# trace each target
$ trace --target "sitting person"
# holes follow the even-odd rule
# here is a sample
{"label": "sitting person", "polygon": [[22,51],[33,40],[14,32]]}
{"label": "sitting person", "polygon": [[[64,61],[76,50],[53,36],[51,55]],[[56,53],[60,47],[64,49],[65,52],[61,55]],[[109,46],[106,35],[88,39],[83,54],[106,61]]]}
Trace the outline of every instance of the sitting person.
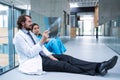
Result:
{"label": "sitting person", "polygon": [[[48,38],[44,44],[44,45],[48,50],[54,54],[63,54],[66,50],[66,49],[64,45],[60,39],[59,37],[54,37],[56,38]],[[37,37],[39,41],[42,37],[42,34],[40,32],[39,25],[35,23],[33,23],[32,26],[32,31]]]}
{"label": "sitting person", "polygon": [[[30,16],[26,15],[20,15],[17,22],[19,31],[18,32],[14,37],[13,42],[15,46],[16,51],[18,54],[19,67],[19,71],[20,71],[27,74],[36,74],[40,75],[45,71],[63,72],[64,72],[80,74],[91,75],[101,75],[103,76],[111,69],[116,65],[118,58],[118,56],[114,56],[110,59],[106,61],[100,62],[91,62],[82,60],[72,57],[73,56],[63,54],[59,55],[53,54],[46,49],[43,44],[45,44],[44,43],[48,37],[48,31],[44,31],[42,35],[42,37],[40,41],[38,41],[35,35],[30,31],[32,26],[32,21]],[[54,76],[53,77],[54,79]]]}

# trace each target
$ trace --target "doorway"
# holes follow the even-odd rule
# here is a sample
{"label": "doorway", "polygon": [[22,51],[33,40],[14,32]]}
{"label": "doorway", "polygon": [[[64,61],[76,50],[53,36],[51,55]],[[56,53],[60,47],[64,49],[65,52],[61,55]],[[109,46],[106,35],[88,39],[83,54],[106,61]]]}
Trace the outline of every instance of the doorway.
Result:
{"label": "doorway", "polygon": [[80,35],[84,36],[82,35],[87,36],[89,35],[90,36],[94,35],[94,22],[93,22],[94,20],[94,16],[92,15],[82,15],[81,17],[80,15],[80,20],[78,22],[78,28],[76,33],[79,35]]}

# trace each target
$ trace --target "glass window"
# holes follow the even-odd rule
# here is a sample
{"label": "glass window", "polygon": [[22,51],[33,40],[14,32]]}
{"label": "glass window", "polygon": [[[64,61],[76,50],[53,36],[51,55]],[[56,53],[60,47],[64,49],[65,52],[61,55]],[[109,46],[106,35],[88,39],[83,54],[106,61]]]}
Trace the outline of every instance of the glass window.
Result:
{"label": "glass window", "polygon": [[17,65],[18,65],[18,57],[16,52],[14,53],[15,50],[12,43],[13,35],[18,31],[17,29],[17,25],[16,23],[18,18],[21,14],[22,10],[21,10],[14,8],[14,9],[13,11],[12,7],[6,5],[0,4],[0,74],[1,74],[13,68]]}
{"label": "glass window", "polygon": [[0,53],[2,53],[2,45],[0,43]]}
{"label": "glass window", "polygon": [[9,64],[8,57],[8,46],[7,48],[8,42],[8,13],[9,7],[4,5],[0,4],[0,47],[1,45],[0,50],[0,66],[3,67],[7,66]]}
{"label": "glass window", "polygon": [[8,27],[8,6],[3,6],[5,5],[0,4],[0,27]]}
{"label": "glass window", "polygon": [[[16,9],[14,9],[14,25],[13,23],[14,29],[14,35],[18,32],[17,25],[17,20],[20,15],[21,15],[21,11]],[[14,49],[15,53],[15,66],[18,65],[18,56],[15,50]]]}

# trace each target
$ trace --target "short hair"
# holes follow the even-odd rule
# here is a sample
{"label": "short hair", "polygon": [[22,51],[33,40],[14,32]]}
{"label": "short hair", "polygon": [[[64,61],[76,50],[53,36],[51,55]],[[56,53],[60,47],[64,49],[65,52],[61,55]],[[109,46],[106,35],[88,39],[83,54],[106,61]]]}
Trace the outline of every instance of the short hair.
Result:
{"label": "short hair", "polygon": [[19,16],[17,23],[18,27],[18,29],[22,29],[22,22],[25,22],[26,21],[26,17],[29,17],[31,20],[31,16],[27,15],[23,15]]}

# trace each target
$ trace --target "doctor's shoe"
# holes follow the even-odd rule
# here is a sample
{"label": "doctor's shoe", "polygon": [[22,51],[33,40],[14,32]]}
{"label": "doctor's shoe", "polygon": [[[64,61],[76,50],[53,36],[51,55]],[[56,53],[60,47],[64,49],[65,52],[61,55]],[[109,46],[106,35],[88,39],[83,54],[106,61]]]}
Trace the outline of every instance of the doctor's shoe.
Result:
{"label": "doctor's shoe", "polygon": [[107,61],[108,65],[106,67],[107,70],[111,69],[116,65],[118,58],[118,56],[114,56],[109,60]]}
{"label": "doctor's shoe", "polygon": [[99,71],[100,75],[104,76],[107,72],[108,70],[113,68],[115,65],[118,59],[118,56],[113,56],[111,59],[102,63],[101,64],[99,68]]}

